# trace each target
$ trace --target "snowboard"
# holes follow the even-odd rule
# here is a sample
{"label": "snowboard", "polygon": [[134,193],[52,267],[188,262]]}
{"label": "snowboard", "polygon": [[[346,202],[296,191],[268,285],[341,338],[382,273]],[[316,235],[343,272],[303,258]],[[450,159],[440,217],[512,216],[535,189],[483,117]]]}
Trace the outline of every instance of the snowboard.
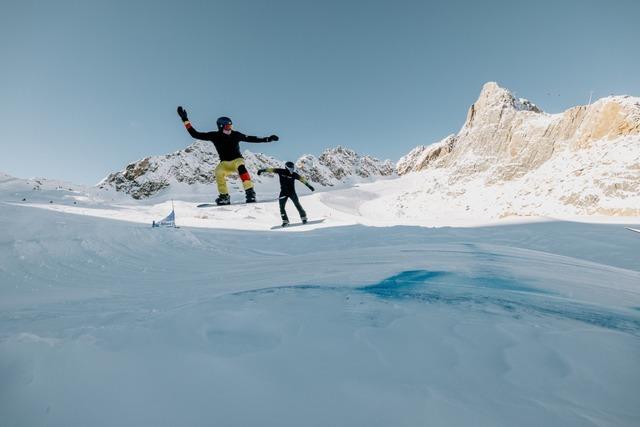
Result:
{"label": "snowboard", "polygon": [[233,202],[229,204],[225,205],[218,205],[215,203],[205,203],[199,204],[195,207],[200,208],[221,207],[239,205],[250,205],[264,203],[276,201],[278,199],[275,199],[271,200],[261,200],[254,202],[249,203],[243,202]]}
{"label": "snowboard", "polygon": [[219,205],[215,203],[203,203],[197,205],[197,208],[201,208],[216,207],[231,206],[231,204],[221,205]]}
{"label": "snowboard", "polygon": [[325,219],[319,219],[317,220],[310,220],[305,224],[301,223],[291,223],[284,227],[280,225],[278,225],[271,227],[271,230],[282,229],[286,229],[292,227],[302,226],[307,225],[322,223]]}

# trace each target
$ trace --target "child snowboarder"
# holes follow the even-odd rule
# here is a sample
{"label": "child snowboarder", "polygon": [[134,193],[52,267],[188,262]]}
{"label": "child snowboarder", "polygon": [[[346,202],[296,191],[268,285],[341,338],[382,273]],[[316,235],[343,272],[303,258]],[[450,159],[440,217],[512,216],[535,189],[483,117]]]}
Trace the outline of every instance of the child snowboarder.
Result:
{"label": "child snowboarder", "polygon": [[295,164],[289,161],[285,163],[285,169],[275,168],[267,168],[259,169],[257,173],[260,175],[266,172],[279,174],[280,183],[281,189],[279,197],[279,204],[282,221],[282,227],[286,227],[289,223],[289,219],[285,210],[285,205],[288,199],[291,199],[298,211],[303,224],[306,224],[307,220],[306,212],[305,212],[300,203],[295,190],[295,180],[298,180],[308,187],[311,191],[315,191],[314,187],[309,184],[306,179],[298,174],[295,170]]}
{"label": "child snowboarder", "polygon": [[214,145],[220,158],[220,162],[215,170],[215,175],[219,196],[215,201],[217,205],[230,205],[230,198],[226,181],[226,176],[233,173],[238,173],[242,182],[245,191],[247,203],[252,203],[256,201],[256,196],[250,176],[245,166],[244,161],[239,148],[239,142],[262,143],[276,141],[280,140],[277,135],[273,135],[263,138],[245,135],[232,129],[232,121],[227,117],[221,117],[217,119],[218,132],[208,132],[204,133],[196,131],[193,127],[188,118],[186,110],[179,106],[177,112],[190,135],[194,138],[200,140],[211,141]]}

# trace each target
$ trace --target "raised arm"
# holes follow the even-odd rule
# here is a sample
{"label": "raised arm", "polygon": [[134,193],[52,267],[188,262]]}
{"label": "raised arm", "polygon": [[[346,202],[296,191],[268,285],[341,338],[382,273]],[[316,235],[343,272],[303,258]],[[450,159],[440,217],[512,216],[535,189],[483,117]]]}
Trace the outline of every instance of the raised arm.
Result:
{"label": "raised arm", "polygon": [[178,114],[182,120],[185,127],[190,135],[195,139],[210,141],[212,140],[211,137],[212,132],[202,133],[204,132],[198,132],[192,125],[188,118],[186,110],[180,106],[176,109]]}
{"label": "raised arm", "polygon": [[280,174],[284,171],[282,169],[274,168],[268,167],[270,168],[263,168],[258,170],[256,174],[261,175],[263,173],[273,173]]}
{"label": "raised arm", "polygon": [[280,140],[279,139],[278,135],[273,135],[266,137],[261,138],[256,136],[249,136],[242,134],[240,134],[240,141],[242,141],[252,143],[266,143],[276,141]]}

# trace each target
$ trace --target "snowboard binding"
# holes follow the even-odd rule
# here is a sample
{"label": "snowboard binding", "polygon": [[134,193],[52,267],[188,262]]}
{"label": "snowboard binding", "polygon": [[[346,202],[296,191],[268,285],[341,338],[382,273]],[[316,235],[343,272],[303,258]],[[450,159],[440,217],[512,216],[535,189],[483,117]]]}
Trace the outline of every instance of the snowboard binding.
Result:
{"label": "snowboard binding", "polygon": [[227,194],[220,194],[215,200],[216,205],[230,205],[230,196]]}
{"label": "snowboard binding", "polygon": [[253,188],[252,188],[245,190],[246,198],[246,203],[255,203],[256,201],[256,194]]}

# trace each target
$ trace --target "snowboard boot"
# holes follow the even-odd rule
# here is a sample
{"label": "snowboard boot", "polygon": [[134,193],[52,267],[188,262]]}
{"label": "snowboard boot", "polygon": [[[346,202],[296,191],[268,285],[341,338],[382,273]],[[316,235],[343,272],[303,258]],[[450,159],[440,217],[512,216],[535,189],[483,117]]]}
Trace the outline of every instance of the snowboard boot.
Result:
{"label": "snowboard boot", "polygon": [[289,225],[289,221],[288,220],[284,220],[282,224],[282,227],[287,227]]}
{"label": "snowboard boot", "polygon": [[252,188],[245,190],[246,198],[246,203],[255,203],[256,201],[256,194],[253,188]]}
{"label": "snowboard boot", "polygon": [[306,224],[307,222],[307,217],[305,216],[306,217],[301,217],[302,224]]}
{"label": "snowboard boot", "polygon": [[218,198],[215,199],[215,203],[218,205],[230,205],[230,196],[227,194],[221,193]]}

